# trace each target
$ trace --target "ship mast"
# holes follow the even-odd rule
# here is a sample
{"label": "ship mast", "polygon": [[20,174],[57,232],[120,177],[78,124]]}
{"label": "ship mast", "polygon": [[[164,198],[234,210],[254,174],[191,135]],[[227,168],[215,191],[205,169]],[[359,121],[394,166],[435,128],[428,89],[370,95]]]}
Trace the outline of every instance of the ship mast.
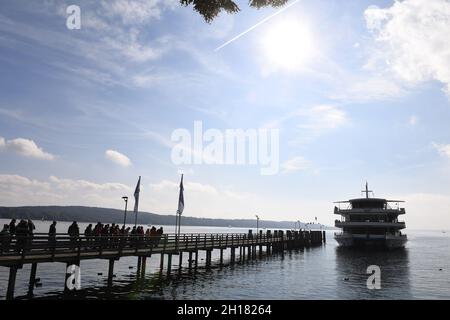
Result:
{"label": "ship mast", "polygon": [[368,190],[368,183],[366,180],[366,185],[365,190],[361,191],[362,192],[366,194],[366,199],[370,198],[369,197],[369,192],[374,192],[370,190]]}

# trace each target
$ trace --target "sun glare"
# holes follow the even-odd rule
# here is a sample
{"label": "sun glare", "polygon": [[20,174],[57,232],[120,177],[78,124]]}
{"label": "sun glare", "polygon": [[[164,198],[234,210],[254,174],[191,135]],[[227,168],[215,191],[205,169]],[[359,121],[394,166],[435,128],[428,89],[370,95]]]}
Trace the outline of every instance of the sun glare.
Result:
{"label": "sun glare", "polygon": [[306,65],[313,54],[313,38],[310,31],[306,25],[294,20],[290,20],[288,21],[282,21],[269,27],[268,31],[263,33],[262,44],[262,49],[264,53],[264,63],[271,69],[282,69],[286,71],[303,69]]}

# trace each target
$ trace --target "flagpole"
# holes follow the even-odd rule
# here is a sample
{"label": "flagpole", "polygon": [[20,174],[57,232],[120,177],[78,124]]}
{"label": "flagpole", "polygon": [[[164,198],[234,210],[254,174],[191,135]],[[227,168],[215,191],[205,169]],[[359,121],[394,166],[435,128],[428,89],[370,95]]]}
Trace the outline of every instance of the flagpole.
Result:
{"label": "flagpole", "polygon": [[176,216],[176,220],[175,229],[175,233],[174,231],[175,235],[176,239],[175,238],[176,246],[176,250],[178,250],[178,236],[177,232],[178,228],[178,211],[177,209]]}
{"label": "flagpole", "polygon": [[139,198],[140,188],[141,176],[139,176],[139,178],[135,191],[134,195],[135,199],[134,214],[135,212],[135,228],[137,225],[137,218],[138,212]]}
{"label": "flagpole", "polygon": [[181,213],[179,213],[178,224],[178,239],[180,237],[180,233],[181,221]]}
{"label": "flagpole", "polygon": [[184,209],[184,197],[183,193],[184,189],[183,184],[183,174],[181,175],[180,188],[178,202],[178,207],[176,220],[177,222],[175,227],[176,241],[176,249],[178,249],[178,244],[180,235],[181,219],[181,215]]}
{"label": "flagpole", "polygon": [[136,228],[137,224],[137,212],[135,212],[135,224],[134,224]]}

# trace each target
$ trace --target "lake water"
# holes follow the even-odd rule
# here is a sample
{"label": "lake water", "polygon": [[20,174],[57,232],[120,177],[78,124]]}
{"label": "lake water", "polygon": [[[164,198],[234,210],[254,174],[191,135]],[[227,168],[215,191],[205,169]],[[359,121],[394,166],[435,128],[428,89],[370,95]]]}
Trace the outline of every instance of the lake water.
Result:
{"label": "lake water", "polygon": [[[108,289],[106,283],[108,260],[85,260],[81,262],[81,282],[82,290],[76,294],[74,298],[127,299],[289,299],[450,299],[450,232],[405,230],[409,240],[404,250],[384,251],[351,250],[338,247],[333,238],[333,231],[327,231],[327,243],[321,246],[269,256],[258,259],[220,268],[216,265],[210,270],[199,267],[197,274],[189,274],[183,270],[180,274],[175,266],[173,270],[173,278],[169,280],[159,275],[159,254],[147,259],[147,273],[144,279],[136,279],[137,257],[121,258],[115,265],[114,287]],[[38,265],[37,275],[43,286],[35,288],[35,298],[63,298],[65,274],[65,263],[43,263]],[[366,272],[369,265],[378,265],[381,270],[381,290],[368,290],[366,283],[369,276]],[[30,265],[25,265],[18,273],[17,278],[15,296],[19,298],[27,293]],[[246,233],[249,229],[208,227],[184,227],[181,232]],[[0,266],[0,300],[5,298],[8,276],[8,269]],[[36,232],[47,232],[50,222],[35,222],[37,228]],[[70,222],[58,222],[57,232],[66,232]],[[204,253],[199,253],[199,265],[204,266]],[[164,225],[164,230],[169,233],[173,231],[173,227]],[[214,250],[213,261],[218,259],[219,250]],[[183,266],[187,266],[187,254],[184,254]],[[87,224],[80,223],[80,229],[82,232]],[[174,264],[178,266],[178,257],[174,256]],[[224,257],[228,260],[230,252],[226,251]],[[10,221],[0,219],[1,225]]]}

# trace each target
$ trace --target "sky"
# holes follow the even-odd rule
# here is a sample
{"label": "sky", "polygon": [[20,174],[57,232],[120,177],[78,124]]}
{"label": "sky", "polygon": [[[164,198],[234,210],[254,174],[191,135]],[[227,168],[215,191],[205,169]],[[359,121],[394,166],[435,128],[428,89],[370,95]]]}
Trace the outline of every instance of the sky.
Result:
{"label": "sky", "polygon": [[[1,0],[0,5],[0,206],[42,205],[84,205],[123,209],[123,195],[132,198],[137,179],[142,176],[139,210],[163,214],[175,214],[177,207],[180,172],[184,173],[185,216],[253,219],[257,213],[263,220],[317,221],[331,226],[338,217],[333,214],[334,201],[359,197],[367,180],[376,197],[405,200],[406,215],[401,218],[410,229],[450,229],[450,41],[450,0],[369,1],[365,0],[310,0],[290,1],[288,8],[249,9],[246,1],[237,1],[242,11],[232,15],[223,13],[208,25],[191,7],[183,7],[175,0],[145,0],[123,1]],[[279,169],[276,174],[262,175],[259,164],[177,164],[171,159],[174,146],[172,135],[176,129],[186,129],[193,134],[195,121],[201,121],[204,130],[279,130]],[[80,7],[81,29],[67,29],[67,7],[74,4]]]}

